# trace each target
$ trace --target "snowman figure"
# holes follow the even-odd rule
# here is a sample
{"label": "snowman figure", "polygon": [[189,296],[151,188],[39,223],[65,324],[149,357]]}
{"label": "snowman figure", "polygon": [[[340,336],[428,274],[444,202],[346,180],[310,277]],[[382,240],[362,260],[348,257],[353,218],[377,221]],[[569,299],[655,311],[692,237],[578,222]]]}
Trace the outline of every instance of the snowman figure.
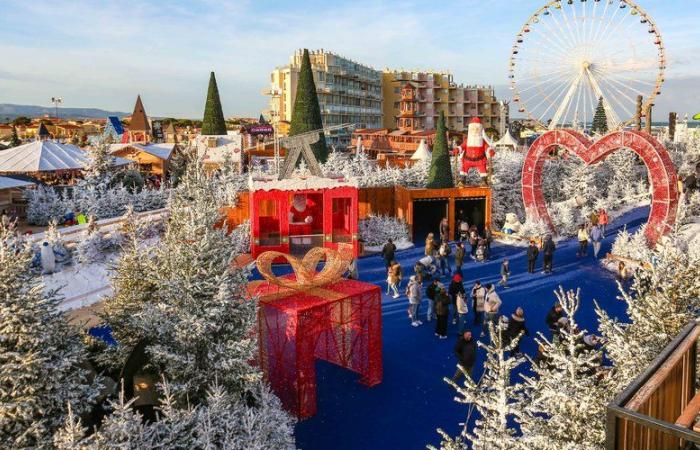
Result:
{"label": "snowman figure", "polygon": [[56,261],[52,246],[48,242],[44,241],[41,247],[40,258],[41,260],[42,274],[50,274],[55,272],[56,265]]}

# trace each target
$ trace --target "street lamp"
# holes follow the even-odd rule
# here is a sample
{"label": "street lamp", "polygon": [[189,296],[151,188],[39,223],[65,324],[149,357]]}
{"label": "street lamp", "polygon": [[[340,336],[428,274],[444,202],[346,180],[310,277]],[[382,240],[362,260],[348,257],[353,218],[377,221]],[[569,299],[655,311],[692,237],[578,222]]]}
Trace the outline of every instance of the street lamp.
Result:
{"label": "street lamp", "polygon": [[281,96],[282,92],[278,87],[272,87],[269,92],[272,100],[273,107],[271,112],[272,118],[273,134],[274,161],[276,173],[279,174],[279,162],[280,154],[278,128],[279,119],[280,111],[278,100]]}
{"label": "street lamp", "polygon": [[57,113],[58,105],[61,104],[62,104],[62,98],[58,97],[53,97],[52,96],[51,101],[54,105],[55,109],[55,116],[57,120],[58,118],[58,111]]}

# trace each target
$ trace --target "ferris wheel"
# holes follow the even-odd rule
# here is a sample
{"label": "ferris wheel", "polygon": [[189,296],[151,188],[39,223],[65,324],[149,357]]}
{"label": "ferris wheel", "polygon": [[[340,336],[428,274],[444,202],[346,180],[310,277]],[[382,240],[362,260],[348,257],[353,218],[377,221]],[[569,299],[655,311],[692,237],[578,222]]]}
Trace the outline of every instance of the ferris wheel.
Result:
{"label": "ferris wheel", "polygon": [[662,36],[652,18],[639,6],[631,0],[555,0],[549,2],[534,13],[520,30],[512,47],[509,65],[509,78],[514,102],[519,112],[549,128],[570,127],[584,130],[590,128],[597,106],[601,101],[606,114],[608,129],[613,130],[629,124],[635,119],[638,96],[643,96],[642,112],[655,101],[664,80],[666,57]]}

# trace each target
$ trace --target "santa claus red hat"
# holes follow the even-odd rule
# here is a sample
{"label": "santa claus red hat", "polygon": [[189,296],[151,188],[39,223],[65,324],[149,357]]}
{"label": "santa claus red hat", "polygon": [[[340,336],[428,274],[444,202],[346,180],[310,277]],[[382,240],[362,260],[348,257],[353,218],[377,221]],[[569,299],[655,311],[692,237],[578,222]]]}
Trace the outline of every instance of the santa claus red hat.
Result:
{"label": "santa claus red hat", "polygon": [[479,118],[477,117],[473,117],[470,121],[470,123],[476,123],[480,124],[481,122]]}

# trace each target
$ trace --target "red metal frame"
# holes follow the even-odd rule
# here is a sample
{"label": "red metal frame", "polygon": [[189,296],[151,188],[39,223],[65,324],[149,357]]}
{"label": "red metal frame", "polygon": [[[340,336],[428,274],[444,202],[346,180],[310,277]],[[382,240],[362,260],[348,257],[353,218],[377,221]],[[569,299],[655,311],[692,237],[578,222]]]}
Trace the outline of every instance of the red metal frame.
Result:
{"label": "red metal frame", "polygon": [[678,190],[677,175],[669,154],[660,142],[647,133],[639,131],[619,131],[608,134],[593,144],[585,135],[572,130],[564,129],[546,132],[533,143],[528,152],[522,171],[522,191],[524,206],[529,217],[543,221],[551,230],[555,231],[547,209],[541,186],[544,164],[550,151],[557,147],[563,147],[575,154],[588,165],[595,164],[602,161],[610,154],[625,148],[630,149],[637,153],[647,166],[652,190],[652,203],[648,224],[645,230],[645,236],[652,247],[662,236],[671,230],[676,220],[679,194]]}
{"label": "red metal frame", "polygon": [[[347,243],[352,244],[354,256],[358,256],[359,252],[358,219],[358,188],[350,186],[342,186],[328,189],[286,191],[278,190],[259,190],[252,192],[250,204],[251,230],[251,254],[254,259],[264,251],[278,251],[284,253],[290,253],[290,233],[288,212],[291,208],[290,197],[295,194],[321,194],[323,203],[323,246],[328,248],[337,249],[338,243],[333,241],[333,227],[334,223],[333,204],[333,199],[346,198],[350,200],[349,214],[344,219],[349,227],[350,239]],[[278,245],[262,245],[260,240],[262,228],[260,217],[260,203],[266,200],[276,201],[277,207],[277,218],[280,224],[280,241]]]}
{"label": "red metal frame", "polygon": [[361,375],[359,382],[367,386],[373,386],[380,383],[383,377],[381,322],[381,289],[375,285],[352,280],[343,280],[317,289],[301,292],[296,291],[279,296],[279,287],[265,283],[256,287],[254,294],[262,298],[259,304],[258,323],[260,365],[267,379],[287,410],[301,419],[313,416],[317,412],[315,360],[321,359],[348,369]]}

